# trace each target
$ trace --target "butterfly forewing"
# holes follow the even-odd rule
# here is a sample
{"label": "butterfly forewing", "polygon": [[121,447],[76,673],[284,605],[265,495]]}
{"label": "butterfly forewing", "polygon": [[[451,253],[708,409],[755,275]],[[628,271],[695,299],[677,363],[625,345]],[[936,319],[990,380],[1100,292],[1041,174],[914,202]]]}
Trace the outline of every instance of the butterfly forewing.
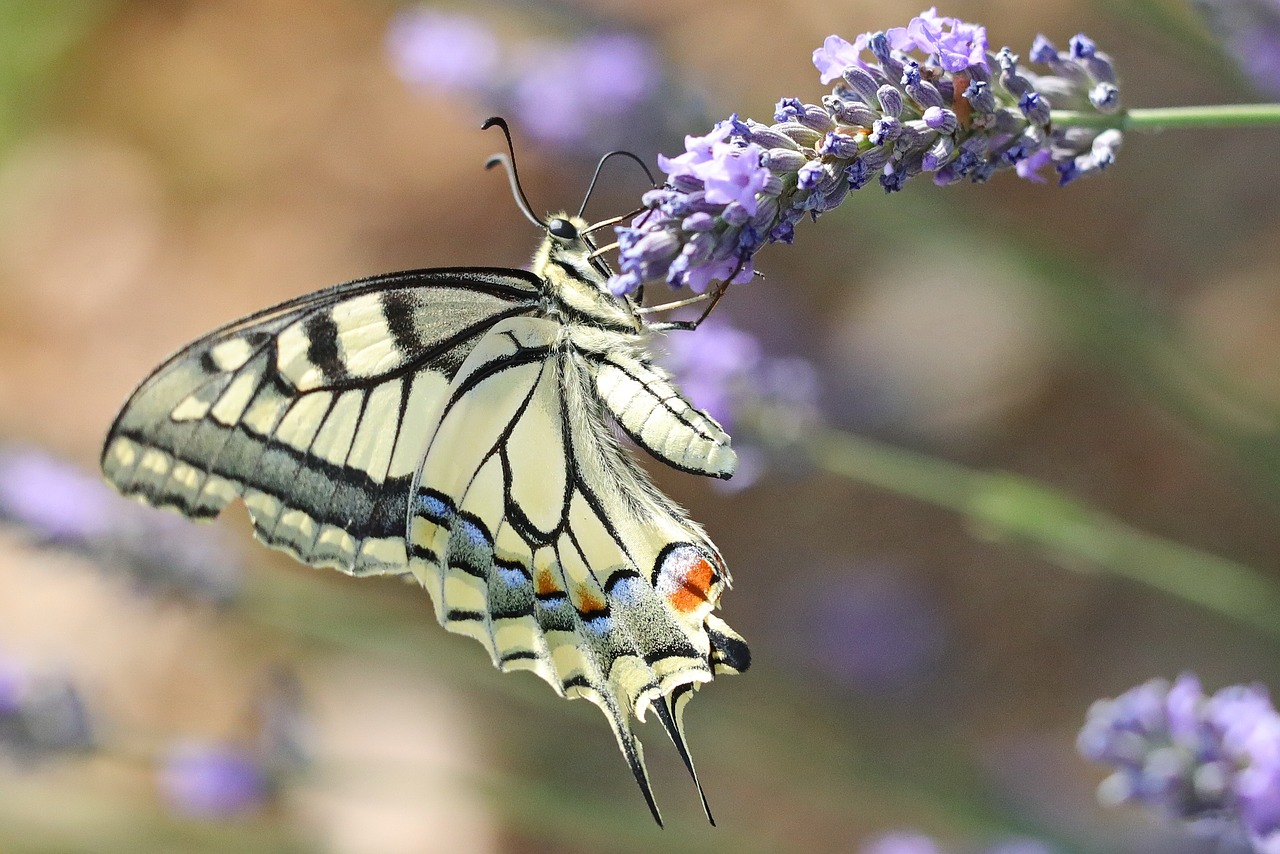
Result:
{"label": "butterfly forewing", "polygon": [[506,317],[534,309],[538,280],[515,270],[440,271],[402,273],[359,281],[284,304],[218,330],[183,349],[154,372],[131,396],[108,436],[103,455],[103,472],[122,492],[200,519],[215,516],[237,495],[245,500],[260,539],[314,565],[329,565],[357,575],[408,571],[403,535],[410,487],[452,376],[487,328]]}

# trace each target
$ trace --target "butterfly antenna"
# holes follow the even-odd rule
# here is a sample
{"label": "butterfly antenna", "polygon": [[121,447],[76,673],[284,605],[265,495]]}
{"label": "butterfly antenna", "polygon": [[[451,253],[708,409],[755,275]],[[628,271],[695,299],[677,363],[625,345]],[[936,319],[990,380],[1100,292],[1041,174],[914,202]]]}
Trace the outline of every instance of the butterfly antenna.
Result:
{"label": "butterfly antenna", "polygon": [[704,792],[699,780],[680,727],[676,724],[667,701],[667,697],[660,697],[653,706],[662,725],[670,737],[696,786],[705,813],[711,825],[716,826],[715,820],[711,812]]}
{"label": "butterfly antenna", "polygon": [[581,217],[588,203],[603,167],[610,158],[617,156],[627,157],[637,163],[645,173],[652,187],[657,188],[657,182],[648,167],[640,157],[633,152],[622,150],[617,150],[606,153],[600,160],[590,183],[582,204],[577,215]]}
{"label": "butterfly antenna", "polygon": [[495,154],[486,161],[485,168],[489,169],[500,163],[504,165],[507,171],[513,195],[522,213],[534,224],[542,228],[546,228],[546,223],[541,220],[534,214],[531,206],[522,188],[515,163],[514,148],[510,131],[505,119],[496,116],[488,119],[484,122],[481,129],[486,130],[496,125],[501,128],[507,143],[509,154]]}

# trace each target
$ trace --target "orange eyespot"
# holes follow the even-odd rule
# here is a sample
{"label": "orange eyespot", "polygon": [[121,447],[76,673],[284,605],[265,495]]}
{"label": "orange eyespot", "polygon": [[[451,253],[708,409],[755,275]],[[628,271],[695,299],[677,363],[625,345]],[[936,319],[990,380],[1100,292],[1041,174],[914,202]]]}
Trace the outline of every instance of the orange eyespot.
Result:
{"label": "orange eyespot", "polygon": [[665,595],[670,606],[683,613],[691,613],[711,603],[711,588],[719,580],[715,567],[702,550],[689,546],[680,546],[667,553],[660,563],[657,585],[658,590]]}

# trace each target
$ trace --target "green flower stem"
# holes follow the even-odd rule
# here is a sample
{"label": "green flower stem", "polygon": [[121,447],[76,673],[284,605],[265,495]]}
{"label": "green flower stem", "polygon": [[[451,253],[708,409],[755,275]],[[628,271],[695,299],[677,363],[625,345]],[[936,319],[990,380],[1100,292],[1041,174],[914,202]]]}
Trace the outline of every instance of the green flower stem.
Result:
{"label": "green flower stem", "polygon": [[1186,128],[1219,127],[1280,126],[1280,104],[1236,104],[1134,109],[1113,115],[1067,111],[1053,111],[1050,116],[1054,124],[1121,129],[1127,131],[1160,132],[1165,130]]}
{"label": "green flower stem", "polygon": [[829,473],[955,511],[967,517],[979,534],[995,540],[1034,543],[1049,561],[1069,570],[1106,573],[1168,593],[1280,640],[1280,586],[1252,568],[1141,531],[1048,486],[1011,473],[981,471],[836,430],[819,428],[798,441],[797,449],[813,463]]}

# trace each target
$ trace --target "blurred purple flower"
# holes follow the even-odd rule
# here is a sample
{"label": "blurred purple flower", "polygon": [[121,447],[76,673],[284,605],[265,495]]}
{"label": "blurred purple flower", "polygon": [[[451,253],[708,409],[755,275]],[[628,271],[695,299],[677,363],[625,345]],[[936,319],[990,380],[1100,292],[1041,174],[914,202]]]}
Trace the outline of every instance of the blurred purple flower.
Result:
{"label": "blurred purple flower", "polygon": [[498,70],[500,51],[499,41],[493,31],[477,18],[469,15],[441,11],[427,7],[414,7],[400,12],[393,19],[387,32],[387,49],[400,76],[408,82],[450,90],[482,87],[491,83]]}
{"label": "blurred purple flower", "polygon": [[1280,0],[1193,0],[1193,4],[1207,21],[1215,34],[1221,39],[1224,47],[1259,91],[1273,97],[1280,96]]}
{"label": "blurred purple flower", "polygon": [[683,117],[682,98],[664,74],[661,58],[650,43],[634,33],[592,33],[577,40],[504,41],[479,17],[421,6],[405,10],[395,17],[388,30],[387,49],[393,66],[405,81],[459,94],[482,105],[487,112],[511,115],[522,130],[544,144],[597,151],[612,144],[637,145],[637,130],[661,133]]}
{"label": "blurred purple flower", "polygon": [[185,816],[207,819],[223,819],[251,814],[264,807],[271,795],[271,784],[265,771],[257,759],[249,752],[228,744],[199,741],[190,741],[174,746],[166,760],[160,776],[160,786],[173,811]]}
{"label": "blurred purple flower", "polygon": [[925,835],[911,832],[891,832],[878,837],[863,845],[860,849],[860,854],[943,854],[942,850],[933,839]]}
{"label": "blurred purple flower", "polygon": [[1262,686],[1230,686],[1207,698],[1195,676],[1184,674],[1171,684],[1164,680],[1151,680],[1113,699],[1097,701],[1091,709],[1078,739],[1078,751],[1087,758],[1114,766],[1117,770],[1100,785],[1099,798],[1105,803],[1139,802],[1186,821],[1220,828],[1225,835],[1243,831],[1258,852],[1280,851],[1280,718]]}
{"label": "blurred purple flower", "polygon": [[[944,854],[944,849],[933,839],[926,835],[909,831],[897,831],[885,834],[865,843],[859,850],[859,854]],[[1054,854],[1054,849],[1039,840],[1027,838],[1018,838],[1004,841],[986,849],[983,854]]]}
{"label": "blurred purple flower", "polygon": [[[802,357],[769,357],[753,335],[732,325],[723,313],[708,318],[694,331],[675,331],[666,337],[662,365],[674,374],[680,386],[694,405],[707,412],[727,429],[732,429],[741,416],[749,413],[752,430],[767,430],[775,442],[794,437],[818,420],[818,398],[820,385],[815,367]],[[750,445],[750,435],[734,439],[740,465],[732,480],[716,483],[716,487],[735,491],[750,485],[765,471],[767,455]]]}
{"label": "blurred purple flower", "polygon": [[985,854],[1055,854],[1055,849],[1038,840],[1032,839],[1019,838],[1004,841],[986,849]]}
{"label": "blurred purple flower", "polygon": [[75,545],[106,535],[111,530],[113,506],[119,499],[97,478],[84,474],[78,469],[34,449],[0,448],[0,517],[22,525],[44,540]]}
{"label": "blurred purple flower", "polygon": [[87,752],[96,745],[88,711],[79,692],[69,677],[60,674],[35,672],[14,659],[0,657],[0,750],[21,762],[28,763],[42,760],[58,755]]}
{"label": "blurred purple flower", "polygon": [[139,587],[158,592],[176,592],[219,603],[230,602],[239,593],[241,568],[234,548],[215,529],[194,527],[177,515],[148,508],[115,494],[102,480],[35,448],[0,447],[0,519],[19,525],[38,542],[73,549],[126,569]]}
{"label": "blurred purple flower", "polygon": [[[1038,181],[1037,167],[1052,163],[1062,185],[1112,165],[1123,138],[1118,130],[1050,122],[1050,108],[1108,115],[1120,110],[1119,91],[1112,62],[1085,35],[1074,36],[1065,52],[1039,36],[1031,55],[1048,73],[1025,71],[1008,47],[989,54],[985,28],[937,14],[932,8],[902,27],[858,36],[852,43],[833,34],[812,55],[823,83],[836,83],[818,105],[787,97],[778,101],[772,126],[732,116],[703,137],[687,136],[685,154],[658,160],[668,177],[665,187],[644,195],[645,211],[618,231],[619,271],[608,283],[614,294],[631,293],[651,280],[702,292],[715,285],[749,281],[754,256],[768,242],[792,242],[796,223],[839,207],[850,191],[862,188],[877,176],[885,191],[899,191],[912,176],[928,171],[939,186],[959,181],[986,182],[997,170],[1018,167],[1018,174]],[[657,233],[673,239],[678,249],[661,259],[638,255],[644,236]],[[693,222],[691,212],[707,215]]]}
{"label": "blurred purple flower", "polygon": [[307,733],[300,682],[290,667],[278,666],[267,671],[261,688],[253,699],[253,739],[244,744],[194,739],[174,744],[157,775],[161,791],[175,812],[196,818],[219,819],[239,817],[257,812],[275,798],[286,780],[309,765]]}
{"label": "blurred purple flower", "polygon": [[511,89],[511,108],[519,125],[544,143],[566,144],[591,139],[607,123],[616,121],[650,98],[661,81],[659,62],[651,46],[634,35],[615,33],[592,35],[574,43],[544,42],[525,50],[516,63],[519,69]]}
{"label": "blurred purple flower", "polygon": [[859,566],[835,575],[827,574],[797,588],[791,607],[798,614],[794,624],[802,627],[793,638],[799,656],[830,677],[857,690],[873,693],[893,692],[916,685],[938,665],[946,648],[946,629],[941,615],[930,601],[926,591],[895,567]]}
{"label": "blurred purple flower", "polygon": [[727,429],[733,425],[736,405],[745,385],[751,382],[762,357],[762,349],[756,338],[717,315],[707,319],[694,332],[675,332],[666,338],[667,358],[663,360],[664,365],[676,375],[682,389],[694,404],[707,412]]}

